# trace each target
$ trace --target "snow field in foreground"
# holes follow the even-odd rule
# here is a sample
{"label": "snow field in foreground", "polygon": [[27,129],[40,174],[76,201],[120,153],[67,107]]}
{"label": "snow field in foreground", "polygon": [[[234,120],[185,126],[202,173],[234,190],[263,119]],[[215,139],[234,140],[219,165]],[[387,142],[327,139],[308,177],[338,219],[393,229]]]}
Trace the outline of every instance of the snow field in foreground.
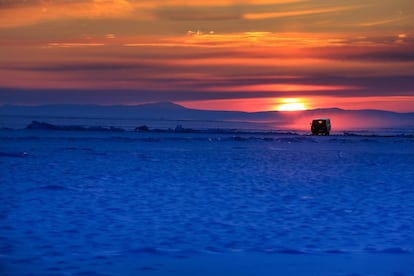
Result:
{"label": "snow field in foreground", "polygon": [[0,143],[0,273],[7,275],[138,275],[196,275],[228,274],[229,269],[240,275],[254,275],[258,265],[262,275],[295,275],[313,271],[317,275],[414,275],[414,140],[409,137],[349,137],[345,136],[315,137],[292,135],[273,135],[269,136],[197,134],[133,134],[65,133],[26,131],[1,131]]}

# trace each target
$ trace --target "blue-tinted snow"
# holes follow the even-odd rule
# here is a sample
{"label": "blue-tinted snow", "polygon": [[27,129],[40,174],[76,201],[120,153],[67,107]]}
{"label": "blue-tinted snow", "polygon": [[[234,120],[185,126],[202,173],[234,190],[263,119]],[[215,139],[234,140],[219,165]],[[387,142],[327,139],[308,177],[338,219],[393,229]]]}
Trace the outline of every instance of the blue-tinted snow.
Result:
{"label": "blue-tinted snow", "polygon": [[[232,259],[240,263],[232,268],[240,275],[255,275],[255,268],[248,268],[249,262],[260,266],[264,275],[295,274],[294,259],[306,269],[327,275],[414,275],[414,141],[412,137],[387,137],[343,136],[317,137],[297,135],[262,135],[147,133],[102,133],[31,131],[4,131],[0,135],[0,274],[5,275],[175,275],[217,274],[219,270],[226,276]],[[340,271],[335,266],[335,260],[343,266]],[[216,270],[205,265],[211,261]]]}

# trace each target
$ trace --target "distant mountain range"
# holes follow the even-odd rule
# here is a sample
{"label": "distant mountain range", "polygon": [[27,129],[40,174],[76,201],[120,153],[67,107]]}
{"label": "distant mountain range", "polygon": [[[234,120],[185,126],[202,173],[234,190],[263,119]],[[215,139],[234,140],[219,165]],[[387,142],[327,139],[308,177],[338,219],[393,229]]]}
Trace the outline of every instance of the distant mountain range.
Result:
{"label": "distant mountain range", "polygon": [[94,118],[107,119],[119,118],[138,119],[143,120],[147,119],[168,120],[193,120],[253,122],[260,122],[273,123],[280,128],[301,129],[308,129],[310,121],[314,118],[325,117],[331,118],[333,126],[339,129],[374,128],[414,128],[414,112],[410,113],[401,113],[377,110],[344,110],[336,108],[307,110],[303,111],[287,112],[272,111],[260,112],[218,111],[189,109],[177,104],[169,102],[154,103],[131,106],[109,106],[87,105],[53,105],[31,106],[22,106],[6,105],[0,106],[0,116],[4,119],[11,116],[40,117],[46,117]]}

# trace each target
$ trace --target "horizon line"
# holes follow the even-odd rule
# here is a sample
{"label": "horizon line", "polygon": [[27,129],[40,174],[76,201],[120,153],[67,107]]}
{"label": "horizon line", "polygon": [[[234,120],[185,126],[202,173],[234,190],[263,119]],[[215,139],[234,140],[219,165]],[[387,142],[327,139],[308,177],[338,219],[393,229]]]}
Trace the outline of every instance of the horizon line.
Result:
{"label": "horizon line", "polygon": [[189,110],[201,111],[222,112],[230,112],[251,113],[249,114],[257,113],[261,113],[272,112],[289,114],[312,111],[324,111],[328,110],[347,111],[367,111],[384,112],[404,114],[409,114],[414,113],[414,111],[402,112],[395,111],[382,109],[347,109],[336,107],[319,108],[315,108],[299,110],[272,110],[250,111],[236,110],[214,109],[192,108],[186,106],[172,101],[155,101],[151,102],[147,102],[136,104],[108,104],[86,103],[77,104],[75,103],[59,103],[37,104],[16,104],[0,103],[0,107],[36,107],[59,106],[84,106],[107,107],[136,107],[154,105],[169,104]]}

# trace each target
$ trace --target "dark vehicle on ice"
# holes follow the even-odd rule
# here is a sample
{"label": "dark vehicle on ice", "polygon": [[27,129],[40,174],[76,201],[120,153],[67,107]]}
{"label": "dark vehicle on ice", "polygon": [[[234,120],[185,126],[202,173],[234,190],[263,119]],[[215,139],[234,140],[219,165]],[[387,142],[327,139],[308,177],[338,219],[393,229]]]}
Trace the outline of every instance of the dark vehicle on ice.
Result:
{"label": "dark vehicle on ice", "polygon": [[330,119],[328,118],[321,118],[317,119],[314,119],[311,124],[311,129],[312,135],[329,135],[331,130],[331,126]]}

